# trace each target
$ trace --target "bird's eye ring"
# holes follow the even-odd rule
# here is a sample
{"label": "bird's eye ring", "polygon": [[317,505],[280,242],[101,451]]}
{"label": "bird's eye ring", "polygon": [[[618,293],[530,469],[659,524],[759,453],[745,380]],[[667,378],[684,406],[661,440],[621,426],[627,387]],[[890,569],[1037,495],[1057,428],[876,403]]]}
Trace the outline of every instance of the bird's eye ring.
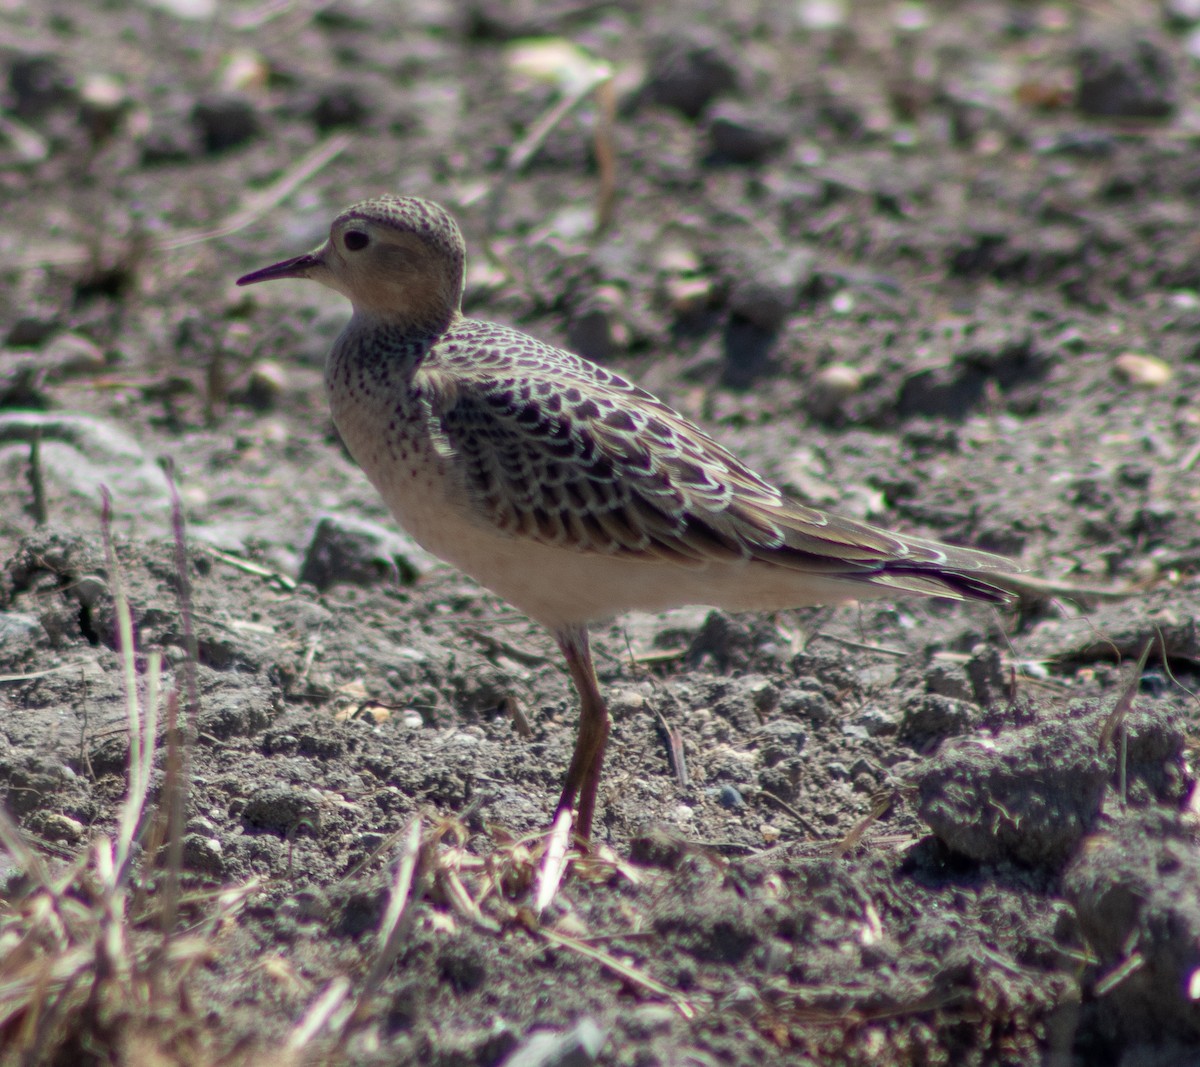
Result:
{"label": "bird's eye ring", "polygon": [[369,237],[365,232],[351,230],[347,232],[343,238],[343,243],[347,250],[352,251],[358,251],[366,247],[369,242]]}

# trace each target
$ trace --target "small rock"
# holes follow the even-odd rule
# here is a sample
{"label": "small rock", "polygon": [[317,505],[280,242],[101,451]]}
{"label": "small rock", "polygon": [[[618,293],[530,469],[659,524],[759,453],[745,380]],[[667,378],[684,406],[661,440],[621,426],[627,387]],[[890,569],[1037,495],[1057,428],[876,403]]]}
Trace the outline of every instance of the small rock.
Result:
{"label": "small rock", "polygon": [[187,833],[183,840],[183,863],[188,870],[196,871],[213,876],[218,876],[224,873],[224,860],[221,843],[218,838],[198,833]]}
{"label": "small rock", "polygon": [[906,33],[915,33],[925,30],[930,24],[932,20],[932,15],[926,4],[910,0],[894,7],[892,13],[892,21],[897,30]]}
{"label": "small rock", "polygon": [[1170,365],[1157,357],[1135,352],[1125,352],[1114,359],[1113,371],[1116,376],[1136,388],[1148,390],[1158,389],[1170,382],[1173,376],[1173,371]]}
{"label": "small rock", "polygon": [[972,684],[975,702],[985,708],[1008,700],[1010,680],[1002,655],[997,647],[987,644],[980,644],[973,649],[965,667],[967,676]]}
{"label": "small rock", "polygon": [[780,709],[783,714],[817,724],[828,722],[834,718],[834,709],[817,684],[816,688],[796,688],[785,690],[780,700]]}
{"label": "small rock", "polygon": [[148,4],[178,18],[190,21],[205,22],[215,18],[218,0],[147,0]]}
{"label": "small rock", "polygon": [[794,718],[778,718],[764,724],[759,732],[762,761],[769,766],[773,766],[783,760],[800,753],[805,746],[807,739],[807,729]]}
{"label": "small rock", "polygon": [[242,814],[245,821],[250,827],[271,831],[284,835],[293,833],[304,824],[319,825],[320,811],[317,801],[309,791],[282,785],[271,784],[259,789],[247,798]]}
{"label": "small rock", "polygon": [[256,110],[251,101],[241,96],[232,94],[213,94],[197,101],[192,111],[192,123],[198,134],[205,151],[210,154],[216,154],[239,146],[250,140],[258,134],[260,125]]}
{"label": "small rock", "polygon": [[735,88],[738,83],[737,60],[731,49],[715,35],[697,27],[688,32],[661,37],[652,44],[645,90],[650,99],[665,106],[673,108],[692,118],[696,118],[712,99]]}
{"label": "small rock", "polygon": [[765,330],[746,319],[739,316],[730,316],[722,337],[724,356],[721,379],[721,385],[734,390],[747,390],[772,370],[771,353],[776,337],[775,332]]}
{"label": "small rock", "polygon": [[71,103],[75,97],[74,82],[59,58],[52,55],[25,54],[15,56],[10,62],[8,74],[8,106],[15,115],[24,120],[39,118],[51,110]]}
{"label": "small rock", "polygon": [[81,822],[61,813],[47,813],[37,821],[37,829],[47,839],[72,844],[81,840],[84,834],[85,827]]}
{"label": "small rock", "polygon": [[794,301],[794,293],[788,285],[779,283],[772,279],[749,277],[736,282],[730,296],[730,312],[765,333],[774,333],[782,324]]}
{"label": "small rock", "polygon": [[634,1007],[626,1016],[624,1020],[625,1033],[630,1037],[642,1040],[652,1037],[655,1033],[669,1033],[678,1015],[676,1009],[669,1004],[645,1003]]}
{"label": "small rock", "polygon": [[806,409],[815,419],[827,421],[840,414],[845,401],[862,390],[862,375],[854,368],[845,364],[830,364],[813,374],[805,401]]}
{"label": "small rock", "polygon": [[24,347],[35,347],[44,343],[58,327],[58,321],[51,315],[44,315],[25,313],[17,317],[9,329],[4,342],[7,347],[19,348]]}
{"label": "small rock", "polygon": [[964,420],[983,398],[988,377],[981,369],[956,362],[911,370],[906,376],[902,384],[896,407],[901,419],[907,419],[916,416],[929,416]]}
{"label": "small rock", "polygon": [[267,87],[271,72],[269,62],[262,54],[251,48],[235,48],[225,54],[222,60],[218,81],[218,89],[229,92],[262,91]]}
{"label": "small rock", "polygon": [[786,144],[786,133],[769,117],[734,103],[722,103],[714,106],[708,120],[708,134],[711,150],[711,161],[720,163],[751,164],[760,162],[777,152]]}
{"label": "small rock", "polygon": [[1154,119],[1168,117],[1176,108],[1176,76],[1169,54],[1148,39],[1096,42],[1081,49],[1078,59],[1077,88],[1077,106],[1083,114],[1101,117]]}
{"label": "small rock", "polygon": [[924,679],[927,692],[945,696],[961,701],[970,701],[973,697],[973,688],[962,664],[935,660],[926,670]]}
{"label": "small rock", "polygon": [[607,701],[610,713],[614,721],[622,721],[640,715],[646,714],[649,707],[649,702],[644,694],[634,689],[619,689],[611,692]]}
{"label": "small rock", "polygon": [[151,119],[148,129],[141,138],[140,147],[142,164],[148,166],[185,162],[199,155],[199,148],[193,125],[187,121],[186,114],[181,115],[169,112],[155,114]]}
{"label": "small rock", "polygon": [[693,317],[710,308],[714,303],[715,289],[713,278],[707,277],[672,276],[664,284],[664,293],[669,307],[678,318],[685,319]]}
{"label": "small rock", "polygon": [[560,1032],[543,1031],[534,1033],[524,1039],[503,1062],[503,1067],[587,1067],[596,1061],[607,1039],[607,1031],[602,1029],[592,1018],[584,1017],[572,1030]]}
{"label": "small rock", "polygon": [[1061,155],[1087,159],[1105,159],[1110,157],[1116,152],[1117,142],[1113,134],[1106,130],[1088,129],[1086,128],[1059,132],[1036,142],[1037,150],[1046,155]]}
{"label": "small rock", "polygon": [[934,693],[926,693],[905,704],[899,732],[902,740],[921,742],[962,734],[976,726],[981,718],[981,708],[968,701]]}
{"label": "small rock", "polygon": [[360,126],[371,110],[370,105],[359,89],[351,84],[329,86],[319,93],[310,110],[309,116],[317,129],[323,132],[338,128]]}
{"label": "small rock", "polygon": [[644,866],[675,870],[690,851],[690,845],[684,839],[660,826],[652,825],[642,830],[630,840],[629,848],[631,861]]}
{"label": "small rock", "polygon": [[736,264],[731,270],[732,276],[729,300],[730,311],[733,316],[743,319],[765,333],[773,333],[781,327],[787,315],[796,304],[802,289],[807,286],[812,277],[813,259],[809,252],[800,248],[789,255]]}
{"label": "small rock", "polygon": [[103,350],[91,340],[77,333],[68,332],[57,335],[46,347],[43,358],[43,364],[52,375],[83,375],[92,374],[105,370],[107,363]]}
{"label": "small rock", "polygon": [[865,736],[874,737],[896,734],[898,727],[898,721],[883,708],[873,707],[867,707],[854,718],[847,730],[853,732],[861,731]]}
{"label": "small rock", "polygon": [[112,136],[133,103],[123,84],[116,78],[103,74],[94,74],[85,78],[80,89],[80,119],[94,143],[99,144]]}
{"label": "small rock", "polygon": [[281,365],[272,361],[260,361],[252,367],[246,382],[245,397],[248,404],[257,411],[264,412],[272,410],[286,391],[288,383],[287,372]]}
{"label": "small rock", "polygon": [[342,516],[323,516],[319,520],[309,544],[299,576],[299,581],[309,583],[323,591],[340,582],[365,586],[386,582],[412,584],[433,566],[434,560],[409,538],[374,522]]}
{"label": "small rock", "polygon": [[761,999],[757,991],[751,985],[743,984],[736,987],[726,998],[723,1006],[748,1019],[756,1017],[762,1010]]}
{"label": "small rock", "polygon": [[839,0],[800,0],[796,7],[798,22],[802,28],[811,31],[820,32],[838,29],[846,23],[847,17],[846,5]]}
{"label": "small rock", "polygon": [[684,275],[695,274],[701,270],[702,262],[694,248],[677,237],[667,236],[652,250],[652,259],[655,269],[666,274]]}
{"label": "small rock", "polygon": [[604,362],[629,343],[628,330],[623,319],[624,295],[616,286],[600,286],[584,299],[571,315],[567,333],[569,344],[572,350],[594,361]]}
{"label": "small rock", "polygon": [[717,791],[717,800],[720,805],[730,811],[739,812],[745,810],[746,803],[740,791],[730,784],[723,784]]}

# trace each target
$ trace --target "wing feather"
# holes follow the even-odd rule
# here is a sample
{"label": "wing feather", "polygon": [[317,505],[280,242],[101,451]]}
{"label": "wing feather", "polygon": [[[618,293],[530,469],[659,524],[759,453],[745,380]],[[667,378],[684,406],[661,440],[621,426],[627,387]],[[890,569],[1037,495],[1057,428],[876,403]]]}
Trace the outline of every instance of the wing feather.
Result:
{"label": "wing feather", "polygon": [[789,499],[677,412],[609,371],[518,334],[501,331],[520,340],[520,353],[505,352],[519,364],[519,374],[498,376],[493,367],[435,349],[416,377],[436,446],[457,461],[466,497],[482,521],[507,534],[585,552],[636,559],[659,559],[691,567],[757,559],[798,571],[869,582],[909,592],[999,601],[1008,598],[1002,576],[1017,569],[1002,557],[894,534],[851,520],[832,516]]}

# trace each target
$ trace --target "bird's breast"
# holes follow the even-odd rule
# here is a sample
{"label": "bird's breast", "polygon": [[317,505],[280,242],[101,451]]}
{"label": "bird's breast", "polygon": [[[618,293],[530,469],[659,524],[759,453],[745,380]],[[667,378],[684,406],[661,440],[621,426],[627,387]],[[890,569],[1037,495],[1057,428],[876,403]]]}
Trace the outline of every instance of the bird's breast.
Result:
{"label": "bird's breast", "polygon": [[446,559],[445,543],[452,542],[459,527],[469,522],[460,491],[447,462],[435,447],[427,413],[412,379],[416,361],[405,357],[406,353],[387,346],[376,352],[370,344],[355,343],[355,338],[339,339],[329,357],[325,377],[332,418],[347,448],[401,525],[426,549]]}

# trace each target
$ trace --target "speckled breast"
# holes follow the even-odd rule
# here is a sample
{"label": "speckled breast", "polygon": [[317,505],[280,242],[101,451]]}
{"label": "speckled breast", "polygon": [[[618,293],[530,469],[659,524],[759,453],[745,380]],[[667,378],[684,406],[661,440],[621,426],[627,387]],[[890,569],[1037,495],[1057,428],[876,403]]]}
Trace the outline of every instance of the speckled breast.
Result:
{"label": "speckled breast", "polygon": [[349,451],[402,526],[427,550],[446,557],[445,542],[467,520],[453,478],[431,440],[428,414],[412,379],[428,344],[410,339],[393,337],[381,330],[363,331],[352,321],[336,342],[327,361],[325,379],[333,420]]}

